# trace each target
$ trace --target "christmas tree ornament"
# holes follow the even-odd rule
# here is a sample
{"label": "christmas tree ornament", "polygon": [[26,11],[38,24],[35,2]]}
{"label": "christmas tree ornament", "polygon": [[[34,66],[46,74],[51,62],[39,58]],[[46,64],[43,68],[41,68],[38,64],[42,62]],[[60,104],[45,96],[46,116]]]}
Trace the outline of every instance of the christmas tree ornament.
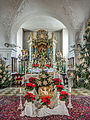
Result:
{"label": "christmas tree ornament", "polygon": [[51,79],[50,78],[46,80],[49,80],[47,81],[51,83]]}
{"label": "christmas tree ornament", "polygon": [[43,83],[43,85],[47,85],[48,84],[46,80],[44,80]]}
{"label": "christmas tree ornament", "polygon": [[0,70],[0,74],[2,72],[1,68]]}
{"label": "christmas tree ornament", "polygon": [[83,73],[87,71],[85,70],[84,68],[82,71]]}
{"label": "christmas tree ornament", "polygon": [[90,72],[90,67],[88,67],[88,71]]}
{"label": "christmas tree ornament", "polygon": [[79,81],[79,76],[77,74],[77,81]]}
{"label": "christmas tree ornament", "polygon": [[85,52],[88,52],[87,48],[85,48]]}
{"label": "christmas tree ornament", "polygon": [[38,81],[37,85],[38,84],[39,87],[42,83],[41,82],[41,81]]}
{"label": "christmas tree ornament", "polygon": [[90,82],[86,79],[84,83],[87,84]]}
{"label": "christmas tree ornament", "polygon": [[2,67],[2,64],[0,64],[0,67]]}
{"label": "christmas tree ornament", "polygon": [[87,66],[87,64],[84,64],[84,68],[88,67]]}
{"label": "christmas tree ornament", "polygon": [[2,75],[0,75],[0,78],[2,78]]}

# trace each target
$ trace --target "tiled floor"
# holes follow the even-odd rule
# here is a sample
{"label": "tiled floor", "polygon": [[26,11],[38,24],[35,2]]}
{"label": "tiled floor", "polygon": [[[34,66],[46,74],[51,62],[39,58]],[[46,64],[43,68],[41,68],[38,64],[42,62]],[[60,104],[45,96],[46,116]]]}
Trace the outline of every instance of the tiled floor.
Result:
{"label": "tiled floor", "polygon": [[[20,88],[12,87],[10,88],[8,88],[0,89],[0,96],[20,96],[20,94],[22,94],[23,96],[24,92],[24,88],[21,88],[21,93],[20,92]],[[82,88],[78,89],[72,89],[72,95],[86,95],[90,96],[90,90],[84,89],[85,88]]]}

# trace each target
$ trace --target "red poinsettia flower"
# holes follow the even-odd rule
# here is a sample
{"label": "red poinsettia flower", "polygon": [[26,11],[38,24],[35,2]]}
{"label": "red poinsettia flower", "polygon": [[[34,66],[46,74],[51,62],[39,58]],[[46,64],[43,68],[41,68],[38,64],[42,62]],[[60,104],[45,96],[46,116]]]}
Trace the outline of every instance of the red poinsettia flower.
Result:
{"label": "red poinsettia flower", "polygon": [[30,77],[29,80],[31,83],[35,83],[36,78],[32,77]]}
{"label": "red poinsettia flower", "polygon": [[63,101],[66,101],[69,95],[66,91],[62,91],[61,90],[59,99]]}
{"label": "red poinsettia flower", "polygon": [[26,100],[29,102],[32,101],[33,102],[34,101],[36,96],[31,93],[27,92],[26,91],[27,95],[26,93],[24,97],[25,99]]}
{"label": "red poinsettia flower", "polygon": [[41,100],[43,101],[40,102],[44,102],[42,103],[47,105],[48,104],[49,105],[51,103],[50,98],[49,96],[45,97],[41,96]]}
{"label": "red poinsettia flower", "polygon": [[63,85],[59,84],[60,85],[56,85],[57,89],[57,91],[62,91],[63,87],[64,89]]}
{"label": "red poinsettia flower", "polygon": [[48,63],[47,65],[46,63],[46,67],[49,67]]}
{"label": "red poinsettia flower", "polygon": [[30,82],[28,83],[26,83],[25,89],[32,90],[35,88],[35,84],[34,84]]}

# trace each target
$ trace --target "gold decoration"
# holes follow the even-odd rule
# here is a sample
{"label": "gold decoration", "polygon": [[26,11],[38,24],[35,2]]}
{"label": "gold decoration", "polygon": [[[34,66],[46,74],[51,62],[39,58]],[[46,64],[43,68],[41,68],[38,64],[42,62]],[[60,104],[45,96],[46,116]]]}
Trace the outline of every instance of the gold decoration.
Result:
{"label": "gold decoration", "polygon": [[0,74],[2,72],[1,68],[0,70]]}
{"label": "gold decoration", "polygon": [[6,72],[3,72],[3,74],[6,74]]}
{"label": "gold decoration", "polygon": [[87,71],[84,69],[81,71],[84,73]]}
{"label": "gold decoration", "polygon": [[0,68],[2,65],[3,64],[0,64]]}
{"label": "gold decoration", "polygon": [[37,85],[38,83],[38,86],[41,85],[41,81],[38,81]]}
{"label": "gold decoration", "polygon": [[4,80],[2,80],[2,85],[4,82]]}
{"label": "gold decoration", "polygon": [[42,96],[45,97],[49,96],[51,99],[53,97],[53,93],[52,86],[48,87],[39,87],[38,91],[39,95],[40,98]]}
{"label": "gold decoration", "polygon": [[43,85],[47,85],[47,81],[44,80],[43,83]]}
{"label": "gold decoration", "polygon": [[47,81],[51,83],[51,79],[50,78],[46,79],[49,80]]}
{"label": "gold decoration", "polygon": [[46,75],[44,74],[41,75],[42,78],[46,78]]}
{"label": "gold decoration", "polygon": [[0,75],[0,78],[2,78],[2,75]]}
{"label": "gold decoration", "polygon": [[77,81],[79,81],[79,76],[77,74]]}
{"label": "gold decoration", "polygon": [[86,79],[84,83],[87,84],[90,82]]}
{"label": "gold decoration", "polygon": [[88,52],[87,48],[85,48],[85,52]]}

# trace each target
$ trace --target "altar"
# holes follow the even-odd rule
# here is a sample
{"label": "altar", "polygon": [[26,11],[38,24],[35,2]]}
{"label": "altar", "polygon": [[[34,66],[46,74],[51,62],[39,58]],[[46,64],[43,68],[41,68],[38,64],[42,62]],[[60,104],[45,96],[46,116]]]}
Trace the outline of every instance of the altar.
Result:
{"label": "altar", "polygon": [[[25,100],[24,109],[21,114],[21,116],[25,116],[24,115],[32,117],[41,117],[51,115],[67,115],[69,116],[68,110],[65,104],[65,101],[69,100],[68,99],[69,94],[68,93],[64,88],[62,76],[59,71],[56,70],[55,56],[56,38],[53,31],[51,34],[51,37],[49,37],[48,31],[44,30],[38,30],[36,34],[36,38],[35,39],[33,33],[30,33],[30,36],[28,41],[27,41],[29,45],[29,56],[28,54],[29,60],[29,69],[25,66],[25,74],[23,77],[22,82],[22,86],[24,83],[25,87],[25,92],[26,94],[24,96]],[[22,53],[24,57],[22,58],[26,58],[23,50],[22,52]],[[27,62],[26,60],[25,63]],[[27,72],[28,70],[28,74]],[[26,69],[27,68],[27,71]]]}

